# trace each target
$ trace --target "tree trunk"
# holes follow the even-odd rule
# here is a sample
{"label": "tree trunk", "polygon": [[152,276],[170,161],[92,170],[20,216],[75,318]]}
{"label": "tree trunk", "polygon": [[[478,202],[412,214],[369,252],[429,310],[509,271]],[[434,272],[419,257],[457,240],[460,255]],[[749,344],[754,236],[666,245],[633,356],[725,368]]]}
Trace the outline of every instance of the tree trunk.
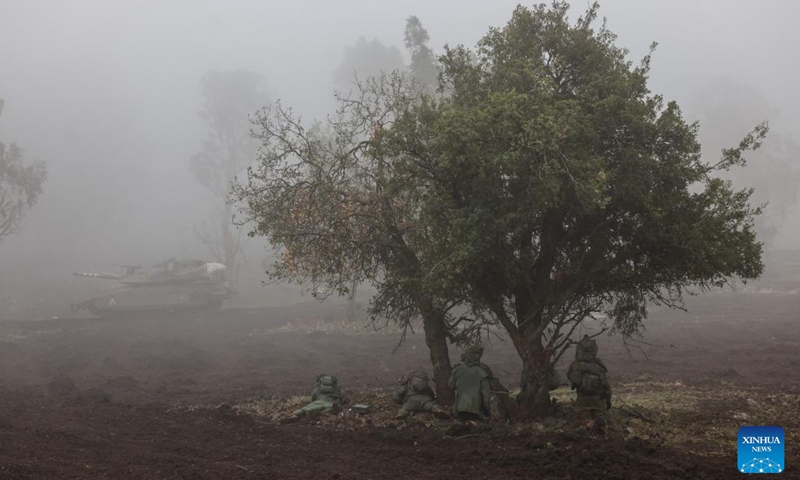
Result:
{"label": "tree trunk", "polygon": [[[225,194],[221,199],[223,202],[223,212],[221,222],[221,231],[223,247],[223,252],[225,257],[224,261],[229,273],[229,282],[235,290],[238,286],[238,271],[236,263],[238,245],[234,238],[234,234],[231,230],[232,224],[232,207],[228,202],[226,197],[229,192],[227,190]],[[228,140],[227,145],[228,154],[225,159],[225,182],[226,188],[230,188],[230,186],[235,179],[238,167],[238,156],[236,153],[236,144]]]}
{"label": "tree trunk", "polygon": [[426,344],[429,350],[430,357],[433,368],[433,375],[436,386],[437,404],[444,406],[453,404],[453,392],[449,385],[452,368],[449,357],[449,352],[444,327],[444,313],[434,308],[430,304],[423,308],[419,308],[423,319],[423,326]]}
{"label": "tree trunk", "polygon": [[238,275],[236,263],[236,258],[237,254],[236,247],[231,230],[231,221],[232,211],[230,205],[226,204],[223,210],[221,222],[220,226],[221,230],[222,246],[224,258],[223,260],[228,272],[228,281],[235,290],[237,286]]}
{"label": "tree trunk", "polygon": [[347,297],[347,318],[349,322],[354,322],[356,319],[356,301],[355,299],[358,282],[354,281],[350,283],[350,289],[349,293]]}
{"label": "tree trunk", "polygon": [[[452,405],[454,399],[453,392],[449,385],[452,368],[449,357],[446,331],[445,312],[435,306],[431,298],[421,289],[415,289],[410,295],[422,318],[426,344],[428,348],[433,369],[434,380],[436,387],[437,404],[442,405]],[[403,259],[399,272],[404,276],[416,279],[422,278],[419,261],[413,251],[407,247],[403,238],[396,228],[392,228],[392,235],[397,244],[403,247],[399,249]]]}
{"label": "tree trunk", "polygon": [[537,338],[530,334],[524,336],[523,351],[519,352],[523,363],[523,375],[524,391],[522,395],[521,408],[522,414],[528,418],[538,418],[552,414],[553,408],[550,398],[548,376],[551,358],[551,352],[543,348],[541,335]]}

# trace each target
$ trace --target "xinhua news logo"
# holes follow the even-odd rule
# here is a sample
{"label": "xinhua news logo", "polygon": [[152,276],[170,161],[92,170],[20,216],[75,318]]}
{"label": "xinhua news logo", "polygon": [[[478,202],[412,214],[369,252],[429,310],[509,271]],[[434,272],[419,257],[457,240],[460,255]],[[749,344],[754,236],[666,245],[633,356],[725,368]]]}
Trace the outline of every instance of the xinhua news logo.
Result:
{"label": "xinhua news logo", "polygon": [[784,431],[781,427],[773,426],[744,426],[738,430],[738,472],[749,474],[761,474],[780,473],[785,470],[784,445]]}

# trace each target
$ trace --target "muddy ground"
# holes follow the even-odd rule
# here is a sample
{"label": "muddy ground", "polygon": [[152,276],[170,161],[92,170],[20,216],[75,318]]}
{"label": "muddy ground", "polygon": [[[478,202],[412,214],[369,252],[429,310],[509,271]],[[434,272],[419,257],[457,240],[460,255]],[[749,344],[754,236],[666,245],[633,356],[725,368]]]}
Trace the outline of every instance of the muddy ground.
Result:
{"label": "muddy ground", "polygon": [[[201,318],[150,318],[134,321],[63,319],[0,322],[0,479],[274,479],[498,478],[591,479],[736,478],[736,431],[740,425],[770,422],[786,428],[787,468],[782,478],[799,478],[800,342],[797,295],[761,293],[713,294],[689,303],[689,313],[653,310],[643,344],[625,347],[619,338],[601,337],[601,356],[609,367],[620,410],[612,411],[618,428],[601,438],[568,421],[571,393],[567,387],[555,392],[566,415],[540,423],[497,425],[490,433],[452,438],[443,434],[448,422],[421,418],[401,423],[392,421],[387,396],[396,379],[409,369],[429,369],[423,337],[413,334],[396,350],[399,334],[343,323],[345,308],[311,303],[290,308],[232,309]],[[282,425],[272,418],[304,400],[319,372],[335,373],[351,399],[371,403],[378,409],[371,417],[335,417]],[[521,367],[509,344],[493,338],[484,359],[507,386],[514,388]]]}

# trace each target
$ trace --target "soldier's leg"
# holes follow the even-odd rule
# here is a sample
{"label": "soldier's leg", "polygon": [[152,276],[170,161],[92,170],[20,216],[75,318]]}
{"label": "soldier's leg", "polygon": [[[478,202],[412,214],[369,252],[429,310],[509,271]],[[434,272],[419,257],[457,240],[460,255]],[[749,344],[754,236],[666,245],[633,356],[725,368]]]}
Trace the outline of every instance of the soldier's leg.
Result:
{"label": "soldier's leg", "polygon": [[435,400],[430,400],[425,402],[421,406],[421,410],[424,411],[429,412],[435,415],[440,418],[452,418],[449,412],[438,405]]}
{"label": "soldier's leg", "polygon": [[603,432],[607,427],[609,422],[608,412],[604,400],[598,398],[593,400],[587,406],[590,411],[591,416],[594,420],[594,427]]}
{"label": "soldier's leg", "polygon": [[473,413],[465,412],[456,412],[456,421],[451,427],[446,430],[445,435],[454,436],[462,435],[470,432],[471,428],[471,424],[481,417]]}
{"label": "soldier's leg", "polygon": [[[407,417],[414,413],[422,410],[422,405],[420,401],[412,396],[411,398],[407,399],[403,405],[400,410],[404,412],[403,414],[403,418]],[[399,410],[398,414],[398,418],[400,418],[401,413]]]}
{"label": "soldier's leg", "polygon": [[593,406],[592,397],[581,396],[579,395],[576,400],[574,406],[573,411],[573,415],[575,419],[582,420],[588,420],[594,417],[592,412]]}
{"label": "soldier's leg", "polygon": [[321,412],[326,411],[330,411],[333,407],[333,403],[325,400],[315,400],[304,407],[295,411],[295,414],[303,415],[307,415]]}
{"label": "soldier's leg", "polygon": [[457,417],[460,423],[461,423],[470,431],[474,431],[481,432],[486,431],[491,429],[491,425],[480,415],[468,412],[459,412]]}
{"label": "soldier's leg", "polygon": [[595,415],[595,421],[598,428],[602,430],[606,430],[610,424],[610,419],[607,408],[606,409],[605,403],[597,408]]}
{"label": "soldier's leg", "polygon": [[420,407],[420,410],[428,412],[439,415],[446,414],[446,413],[443,409],[439,407],[435,400],[429,400],[422,403]]}

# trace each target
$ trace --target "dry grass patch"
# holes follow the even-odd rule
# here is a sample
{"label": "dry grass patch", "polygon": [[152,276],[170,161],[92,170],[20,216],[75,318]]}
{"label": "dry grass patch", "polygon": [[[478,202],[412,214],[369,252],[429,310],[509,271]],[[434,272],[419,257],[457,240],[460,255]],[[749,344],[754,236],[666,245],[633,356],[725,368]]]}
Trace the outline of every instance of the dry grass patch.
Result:
{"label": "dry grass patch", "polygon": [[62,329],[32,330],[22,329],[0,324],[0,342],[20,342],[28,339],[37,337],[58,335],[62,333]]}
{"label": "dry grass patch", "polygon": [[[800,396],[793,394],[781,394],[723,383],[714,386],[694,387],[679,382],[665,382],[643,381],[615,385],[612,415],[616,423],[629,435],[635,435],[705,455],[730,455],[736,448],[738,428],[748,425],[781,425],[786,432],[787,442],[800,440],[798,430],[800,423]],[[570,404],[575,395],[567,389],[556,390],[554,397]]]}
{"label": "dry grass patch", "polygon": [[295,319],[279,327],[271,328],[265,328],[253,330],[249,335],[254,336],[267,335],[271,335],[279,333],[297,333],[301,334],[320,333],[366,334],[384,334],[388,333],[395,334],[401,333],[402,329],[392,324],[378,326],[362,321],[355,321],[344,319],[327,319],[314,318],[310,319]]}
{"label": "dry grass patch", "polygon": [[[611,414],[614,426],[612,433],[629,439],[634,438],[706,456],[730,456],[736,450],[737,430],[744,425],[776,425],[784,427],[787,443],[800,445],[800,395],[789,393],[777,393],[740,387],[728,384],[703,387],[696,387],[677,382],[638,381],[614,385],[615,394]],[[452,424],[450,420],[426,414],[419,414],[406,420],[394,419],[398,406],[392,403],[390,389],[345,390],[347,406],[333,414],[324,414],[304,420],[320,428],[343,430],[356,430],[367,427],[387,428],[401,430],[412,428],[432,428],[442,432]],[[560,406],[559,416],[554,419],[532,422],[518,422],[496,430],[494,434],[506,433],[569,434],[582,425],[570,422],[575,392],[563,386],[551,393]],[[226,408],[264,422],[276,422],[310,402],[310,395],[298,395],[289,397],[260,397]],[[368,415],[354,414],[346,407],[354,404],[366,404],[372,408]],[[193,410],[200,407],[182,407]]]}

